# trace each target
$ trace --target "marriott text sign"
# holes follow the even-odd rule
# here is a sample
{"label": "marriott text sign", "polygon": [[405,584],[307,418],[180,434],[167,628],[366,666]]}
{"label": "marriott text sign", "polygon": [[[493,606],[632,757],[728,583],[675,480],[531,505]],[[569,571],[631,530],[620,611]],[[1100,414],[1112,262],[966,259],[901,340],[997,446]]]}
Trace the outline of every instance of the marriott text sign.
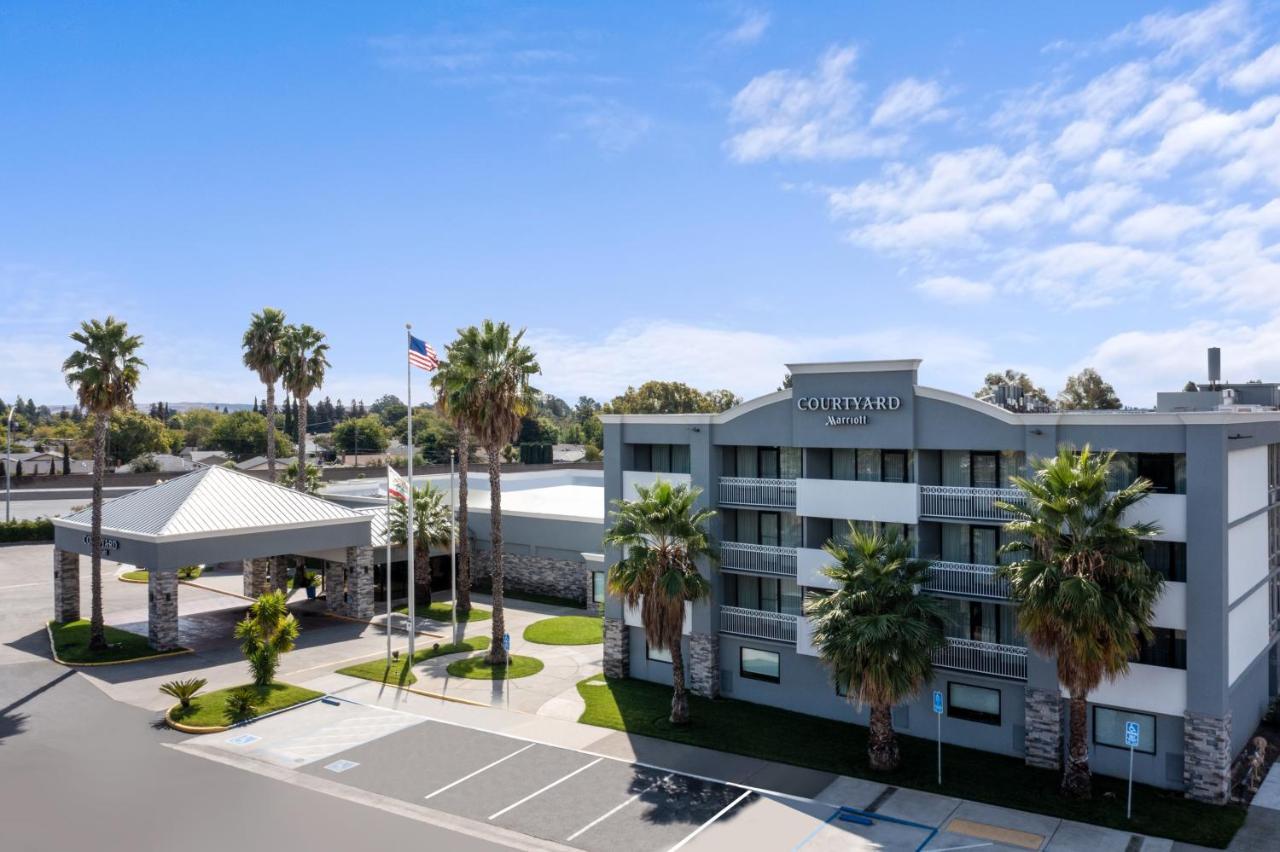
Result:
{"label": "marriott text sign", "polygon": [[[840,412],[895,411],[901,407],[901,397],[894,395],[876,396],[801,396],[796,399],[797,409],[801,411]],[[863,426],[869,423],[868,415],[863,414],[843,415],[828,414],[825,422],[825,426],[840,426],[844,425]]]}

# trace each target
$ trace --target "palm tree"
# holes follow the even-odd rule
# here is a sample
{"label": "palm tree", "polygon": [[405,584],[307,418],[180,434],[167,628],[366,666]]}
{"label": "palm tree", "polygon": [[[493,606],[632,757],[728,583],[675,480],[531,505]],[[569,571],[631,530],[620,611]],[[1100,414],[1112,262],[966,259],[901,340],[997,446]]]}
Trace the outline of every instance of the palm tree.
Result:
{"label": "palm tree", "polygon": [[263,594],[251,604],[245,618],[237,624],[233,636],[241,641],[241,649],[249,663],[255,685],[261,687],[271,684],[278,668],[280,654],[291,651],[299,633],[299,625],[295,618],[288,610],[284,591],[277,590]]}
{"label": "palm tree", "polygon": [[811,597],[804,608],[812,623],[812,640],[819,656],[831,670],[837,686],[853,703],[870,706],[868,756],[874,770],[889,771],[899,766],[899,751],[892,720],[892,708],[918,694],[921,688],[932,679],[932,652],[945,644],[942,602],[921,592],[929,570],[929,562],[914,558],[911,541],[896,535],[882,536],[878,531],[863,532],[851,524],[845,541],[829,540],[823,549],[835,563],[822,572],[838,584],[833,593]]}
{"label": "palm tree", "polygon": [[502,640],[505,632],[503,605],[503,551],[501,505],[501,454],[503,447],[516,437],[522,417],[532,409],[534,391],[529,384],[529,376],[541,372],[532,350],[522,343],[524,329],[513,334],[507,324],[485,320],[480,328],[473,326],[460,331],[458,340],[449,347],[449,354],[465,379],[461,383],[459,407],[465,414],[469,430],[486,449],[490,487],[490,571],[492,590],[492,640],[487,656],[490,665],[498,665],[506,661]]}
{"label": "palm tree", "polygon": [[256,372],[266,388],[265,413],[267,421],[267,461],[269,478],[274,480],[276,459],[275,386],[280,377],[283,364],[283,345],[286,328],[284,311],[267,307],[260,313],[252,314],[250,324],[243,337],[243,362],[245,366]]}
{"label": "palm tree", "polygon": [[[323,477],[319,468],[312,464],[305,463],[304,492],[311,495],[317,495],[323,486]],[[284,485],[295,484],[298,478],[298,468],[300,461],[296,458],[285,467],[278,479],[278,484]]]}
{"label": "palm tree", "polygon": [[[326,370],[330,365],[326,356],[329,347],[324,341],[324,334],[307,324],[286,326],[282,350],[284,358],[281,374],[283,383],[293,396],[297,410],[298,458],[306,460],[307,411],[309,394],[323,385]],[[295,473],[295,490],[306,491],[305,470],[301,465]]]}
{"label": "palm tree", "polygon": [[699,573],[698,559],[715,560],[705,525],[715,514],[714,510],[694,507],[701,490],[660,480],[651,486],[637,486],[637,499],[614,501],[612,527],[605,533],[604,542],[621,550],[622,558],[608,569],[608,589],[623,598],[627,607],[639,607],[647,641],[652,648],[671,652],[673,691],[670,722],[676,725],[688,724],[689,718],[681,643],[686,605],[708,598],[711,584]]}
{"label": "palm tree", "polygon": [[102,599],[101,564],[102,542],[102,490],[109,419],[113,411],[132,405],[133,395],[139,381],[140,369],[147,365],[136,354],[142,343],[142,337],[128,334],[127,324],[108,316],[104,322],[96,319],[82,322],[80,330],[69,335],[81,347],[64,361],[62,368],[67,384],[75,390],[79,405],[93,416],[93,475],[91,525],[91,594],[90,649],[97,651],[106,649]]}
{"label": "palm tree", "polygon": [[1063,446],[1056,457],[1034,461],[1034,476],[1010,479],[1025,499],[997,505],[1014,517],[1005,528],[1014,537],[1001,551],[1019,558],[1000,570],[1009,583],[1021,631],[1040,654],[1056,657],[1059,682],[1068,691],[1070,712],[1068,760],[1063,773],[1062,791],[1073,798],[1088,798],[1091,794],[1087,733],[1087,695],[1103,682],[1124,674],[1145,640],[1150,640],[1154,605],[1162,590],[1163,579],[1145,564],[1139,544],[1160,532],[1149,522],[1125,526],[1122,515],[1146,496],[1152,484],[1142,477],[1115,493],[1108,492],[1107,478],[1115,453],[1095,454],[1086,446],[1079,454]]}
{"label": "palm tree", "polygon": [[437,404],[442,414],[452,422],[457,434],[458,470],[458,525],[460,532],[458,539],[457,592],[456,606],[459,617],[464,621],[471,608],[470,542],[468,534],[468,479],[470,460],[470,436],[466,406],[470,400],[470,383],[462,368],[451,356],[453,344],[446,345],[446,358],[440,361],[431,382],[437,393]]}
{"label": "palm tree", "polygon": [[[453,526],[449,508],[445,501],[443,492],[428,483],[423,487],[414,489],[414,500],[415,584],[418,588],[418,605],[425,606],[430,604],[430,548],[434,545],[446,545],[450,540]],[[397,502],[393,504],[388,533],[394,543],[403,544],[407,541],[407,506],[403,503]]]}

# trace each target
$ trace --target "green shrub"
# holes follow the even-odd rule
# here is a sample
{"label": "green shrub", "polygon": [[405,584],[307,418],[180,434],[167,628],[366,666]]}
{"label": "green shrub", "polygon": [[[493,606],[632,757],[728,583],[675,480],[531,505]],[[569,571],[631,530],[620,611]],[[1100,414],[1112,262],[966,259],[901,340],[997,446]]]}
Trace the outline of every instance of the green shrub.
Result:
{"label": "green shrub", "polygon": [[202,570],[198,565],[190,565],[177,569],[177,577],[181,580],[192,580],[201,576]]}
{"label": "green shrub", "polygon": [[203,687],[207,685],[207,680],[203,678],[192,678],[187,680],[178,680],[165,683],[159,687],[160,691],[177,699],[183,709],[189,708],[191,700]]}
{"label": "green shrub", "polygon": [[242,687],[231,692],[227,697],[225,703],[225,708],[227,716],[230,721],[235,722],[250,718],[257,714],[256,697],[254,689],[250,687]]}
{"label": "green shrub", "polygon": [[0,522],[0,542],[44,542],[53,540],[53,528],[52,521],[48,519],[37,519],[33,520],[15,520],[7,522]]}

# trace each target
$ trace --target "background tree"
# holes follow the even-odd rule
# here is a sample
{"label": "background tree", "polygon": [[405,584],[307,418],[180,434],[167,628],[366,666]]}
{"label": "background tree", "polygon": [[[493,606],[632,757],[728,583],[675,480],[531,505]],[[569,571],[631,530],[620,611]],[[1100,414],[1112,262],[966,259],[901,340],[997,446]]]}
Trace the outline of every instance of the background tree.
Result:
{"label": "background tree", "polygon": [[288,610],[284,592],[278,590],[263,594],[251,604],[245,618],[236,625],[233,636],[242,642],[241,649],[250,666],[254,684],[260,688],[272,684],[278,668],[280,655],[292,650],[299,634],[299,625],[295,618]]}
{"label": "background tree", "polygon": [[[166,431],[163,425],[158,421],[130,408],[121,408],[106,417],[107,434],[105,447],[111,460],[118,464],[146,453],[163,453],[169,450]],[[85,424],[91,439],[97,427],[99,416],[95,411]]]}
{"label": "background tree", "polygon": [[487,658],[491,666],[506,663],[502,640],[505,630],[503,603],[504,578],[501,503],[501,450],[515,438],[522,418],[531,409],[534,391],[530,386],[528,377],[540,372],[533,351],[522,343],[524,329],[513,334],[506,323],[497,323],[486,319],[481,326],[463,329],[448,356],[459,367],[463,386],[458,389],[461,410],[466,414],[468,431],[485,447],[488,465],[490,490],[490,566],[492,613],[492,636]]}
{"label": "background tree", "polygon": [[[415,574],[416,598],[418,605],[425,607],[431,603],[431,568],[429,559],[431,546],[448,545],[454,529],[446,496],[443,491],[428,483],[423,488],[414,488],[414,512]],[[389,533],[393,542],[404,546],[407,540],[407,506],[399,501],[393,503],[389,527]]]}
{"label": "background tree", "polygon": [[[220,416],[213,428],[207,445],[240,460],[265,454],[269,448],[270,435],[269,422],[263,415],[244,410]],[[287,456],[294,452],[293,443],[285,436],[278,435],[275,449]]]}
{"label": "background tree", "polygon": [[793,373],[787,372],[784,376],[783,380],[778,389],[779,391],[793,388]]}
{"label": "background tree", "polygon": [[1006,385],[1013,385],[1019,387],[1027,400],[1037,404],[1047,406],[1052,404],[1052,400],[1043,387],[1037,386],[1026,373],[1006,368],[1003,372],[993,372],[986,375],[983,386],[972,395],[976,398],[989,397],[995,393],[996,388]]}
{"label": "background tree", "polygon": [[851,524],[845,541],[829,540],[823,549],[837,563],[822,572],[838,584],[835,592],[810,598],[805,609],[812,622],[812,638],[819,656],[831,670],[836,684],[854,704],[870,706],[868,755],[871,768],[885,772],[899,767],[899,751],[892,720],[892,708],[916,696],[932,678],[932,653],[945,644],[943,608],[939,600],[921,592],[929,571],[929,562],[913,558],[910,540],[860,531]]}
{"label": "background tree", "polygon": [[101,557],[102,553],[102,493],[108,423],[113,412],[130,407],[144,363],[137,354],[143,338],[128,333],[127,324],[109,315],[105,321],[93,320],[82,322],[80,329],[69,336],[81,347],[64,361],[62,368],[67,384],[75,391],[78,403],[94,415],[93,434],[93,477],[91,519],[91,589],[90,650],[101,651],[106,649],[102,601]]}
{"label": "background tree", "polygon": [[[330,365],[326,356],[329,347],[324,341],[324,334],[307,324],[287,327],[283,349],[284,359],[281,375],[283,384],[288,388],[297,406],[297,455],[305,461],[306,454],[308,396],[323,385],[326,370]],[[300,464],[296,473],[295,488],[300,491],[306,491],[305,470]]]}
{"label": "background tree", "polygon": [[603,407],[603,412],[619,414],[679,413],[713,413],[725,410],[740,402],[740,398],[725,390],[704,393],[681,382],[649,381],[638,387],[628,387],[625,393],[617,396]]}
{"label": "background tree", "polygon": [[178,415],[180,427],[185,433],[187,445],[199,449],[207,449],[211,447],[210,441],[213,430],[215,426],[223,416],[220,412],[205,408],[192,408]]}
{"label": "background tree", "polygon": [[1197,384],[1194,380],[1188,380],[1183,387],[1183,392],[1196,392],[1200,389]]}
{"label": "background tree", "polygon": [[1024,494],[1024,501],[997,504],[1014,518],[1005,526],[1012,539],[1000,552],[1018,557],[999,572],[1008,580],[1020,630],[1039,653],[1057,661],[1058,679],[1069,694],[1069,750],[1062,781],[1062,792],[1076,798],[1089,798],[1091,790],[1087,732],[1087,696],[1105,679],[1112,680],[1128,671],[1129,661],[1152,636],[1151,619],[1164,580],[1144,562],[1139,543],[1159,533],[1157,528],[1147,523],[1124,525],[1123,514],[1146,497],[1152,483],[1144,478],[1113,494],[1108,491],[1108,472],[1115,453],[1093,454],[1087,445],[1079,454],[1064,446],[1054,458],[1035,460],[1032,477],[1012,477],[1010,482]]}
{"label": "background tree", "polygon": [[389,441],[387,433],[381,420],[375,415],[367,415],[362,417],[345,419],[332,430],[334,450],[345,453],[372,453],[385,451]]}
{"label": "background tree", "polygon": [[1121,403],[1113,387],[1102,378],[1092,367],[1084,369],[1076,375],[1068,378],[1064,387],[1058,396],[1059,407],[1064,410],[1104,410],[1121,408]]}
{"label": "background tree", "polygon": [[[269,478],[274,479],[277,454],[276,441],[276,425],[275,384],[280,378],[283,362],[283,347],[286,325],[284,312],[275,308],[265,307],[261,312],[252,314],[249,327],[244,333],[242,341],[244,365],[257,373],[266,390],[265,406],[266,430],[266,453]],[[257,409],[257,402],[255,397],[255,413]]]}
{"label": "background tree", "polygon": [[701,490],[660,480],[652,486],[637,486],[635,500],[614,500],[611,525],[603,541],[623,553],[621,559],[608,569],[607,582],[611,592],[622,597],[627,606],[640,609],[646,640],[652,648],[671,652],[673,690],[670,721],[673,725],[686,725],[690,719],[686,694],[682,642],[685,607],[709,597],[711,586],[698,567],[698,560],[710,562],[716,559],[705,527],[716,512],[695,506]]}

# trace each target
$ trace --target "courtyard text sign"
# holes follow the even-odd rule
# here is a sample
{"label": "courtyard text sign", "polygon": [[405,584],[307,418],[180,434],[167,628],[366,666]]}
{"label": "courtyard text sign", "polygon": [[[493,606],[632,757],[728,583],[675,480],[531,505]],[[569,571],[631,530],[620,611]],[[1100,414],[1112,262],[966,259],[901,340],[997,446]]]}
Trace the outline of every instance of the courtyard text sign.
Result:
{"label": "courtyard text sign", "polygon": [[854,412],[845,414],[829,413],[824,425],[831,426],[840,426],[844,425],[859,426],[869,424],[868,411],[895,411],[901,407],[901,398],[895,395],[873,396],[803,396],[796,399],[797,409],[801,411],[832,412]]}

